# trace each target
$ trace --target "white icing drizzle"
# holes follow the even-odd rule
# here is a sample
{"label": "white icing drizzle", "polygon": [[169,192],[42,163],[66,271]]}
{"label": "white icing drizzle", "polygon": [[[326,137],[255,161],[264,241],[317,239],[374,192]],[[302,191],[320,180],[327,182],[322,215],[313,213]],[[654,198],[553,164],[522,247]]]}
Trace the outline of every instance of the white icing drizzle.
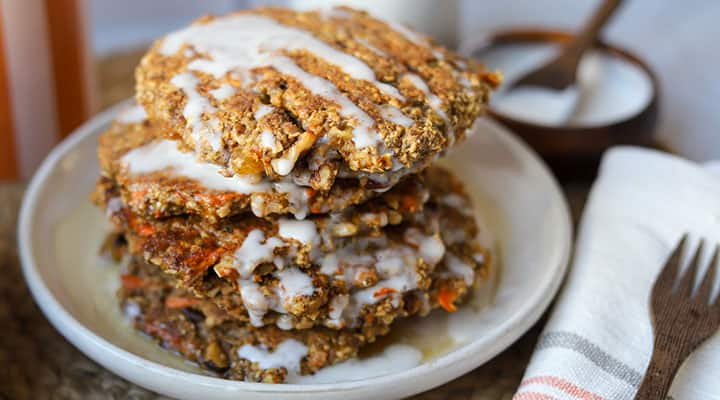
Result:
{"label": "white icing drizzle", "polygon": [[373,127],[374,121],[335,87],[331,82],[306,72],[297,66],[293,60],[281,54],[282,50],[306,50],[327,61],[340,67],[353,78],[370,82],[385,94],[400,100],[405,100],[395,87],[379,81],[370,67],[360,59],[338,50],[315,37],[307,31],[283,25],[265,16],[244,14],[218,18],[206,24],[197,24],[171,34],[166,37],[160,48],[161,52],[167,55],[173,54],[180,50],[185,43],[192,46],[196,52],[208,55],[212,59],[197,59],[188,64],[189,69],[205,72],[220,77],[231,71],[246,72],[255,68],[269,66],[298,80],[314,94],[325,98],[338,104],[340,115],[356,120],[356,125],[353,131],[353,141],[357,147],[363,148],[381,143],[382,139]]}
{"label": "white icing drizzle", "polygon": [[464,281],[467,285],[472,285],[474,280],[475,274],[474,269],[469,265],[459,258],[452,254],[447,254],[445,258],[445,264],[449,271],[452,275],[462,277]]}
{"label": "white icing drizzle", "polygon": [[350,299],[348,295],[337,295],[331,300],[329,308],[328,317],[326,321],[326,326],[334,328],[342,328],[344,325],[344,321],[342,320],[342,316],[344,311],[348,305]]}
{"label": "white icing drizzle", "polygon": [[413,261],[409,264],[415,265],[415,259],[410,260],[405,258],[408,254],[404,251],[398,251],[397,249],[389,248],[380,250],[376,254],[377,261],[376,262],[375,267],[380,275],[386,277],[390,276],[391,277],[400,274],[405,269],[408,264],[407,261]]}
{"label": "white icing drizzle", "polygon": [[396,124],[407,128],[413,125],[415,121],[411,118],[407,117],[401,110],[396,107],[389,105],[382,105],[380,108],[381,114],[383,118],[392,122]]}
{"label": "white icing drizzle", "polygon": [[355,248],[343,248],[334,253],[327,254],[322,259],[320,263],[321,267],[320,272],[324,274],[352,284],[360,275],[368,271],[376,260],[373,254],[362,254]]}
{"label": "white icing drizzle", "polygon": [[412,73],[407,73],[402,76],[411,82],[416,88],[424,93],[432,110],[436,112],[445,122],[448,132],[448,138],[450,146],[454,141],[455,136],[452,124],[447,114],[443,108],[443,103],[441,99],[431,91],[426,81],[421,77]]}
{"label": "white icing drizzle", "polygon": [[127,167],[129,172],[133,174],[146,174],[161,171],[166,171],[176,176],[188,178],[209,189],[233,192],[243,194],[252,194],[251,203],[251,208],[254,214],[259,217],[266,217],[264,194],[275,191],[286,195],[296,218],[304,219],[308,212],[307,197],[307,188],[298,185],[289,180],[274,182],[265,180],[257,182],[251,177],[240,175],[235,175],[228,177],[221,174],[222,168],[216,164],[197,161],[193,155],[179,150],[175,142],[171,140],[158,140],[134,149],[124,155],[121,160]]}
{"label": "white icing drizzle", "polygon": [[308,348],[300,341],[293,339],[286,339],[277,346],[273,352],[269,351],[265,346],[254,346],[249,344],[245,344],[239,348],[237,352],[238,356],[258,365],[261,369],[280,368],[285,367],[290,374],[299,374],[302,359],[308,355]]}
{"label": "white icing drizzle", "polygon": [[452,228],[448,229],[443,229],[442,234],[443,239],[445,243],[449,245],[463,242],[467,240],[467,236],[466,232],[462,229],[458,228]]}
{"label": "white icing drizzle", "polygon": [[449,193],[439,199],[440,204],[449,207],[466,216],[473,216],[473,210],[466,198],[458,194],[454,193]]}
{"label": "white icing drizzle", "polygon": [[466,76],[462,75],[458,75],[458,81],[466,90],[470,90],[473,88],[472,83]]}
{"label": "white icing drizzle", "polygon": [[290,330],[294,328],[293,318],[289,315],[287,314],[283,314],[278,317],[276,321],[276,326],[277,326],[281,329],[286,330]]}
{"label": "white icing drizzle", "polygon": [[232,96],[236,93],[236,89],[232,86],[228,84],[224,84],[216,89],[210,91],[210,94],[216,99],[221,101],[226,99]]}
{"label": "white icing drizzle", "polygon": [[417,276],[414,270],[407,269],[403,275],[393,276],[387,279],[382,280],[374,286],[355,292],[352,296],[354,310],[353,315],[355,319],[364,305],[373,304],[389,296],[394,299],[399,299],[401,294],[417,288]]}
{"label": "white icing drizzle", "polygon": [[442,54],[442,51],[436,49],[432,49],[432,53],[435,58],[439,60],[445,60],[445,56],[443,52]]}
{"label": "white icing drizzle", "polygon": [[462,211],[466,209],[468,205],[466,199],[460,195],[456,193],[450,193],[440,198],[440,203],[442,204]]}
{"label": "white icing drizzle", "polygon": [[197,181],[202,185],[208,188],[245,194],[256,192],[268,192],[271,186],[266,182],[254,183],[249,177],[238,175],[227,177],[221,175],[221,167],[212,163],[198,162],[192,154],[179,151],[175,142],[171,140],[161,140],[152,142],[141,147],[133,149],[122,157],[122,161],[127,165],[130,173],[137,174],[145,174],[168,169],[175,175],[189,178]]}
{"label": "white icing drizzle", "polygon": [[369,49],[379,56],[386,58],[388,57],[388,54],[382,50],[374,46],[366,40],[364,38],[358,37],[353,37],[354,40],[361,44],[365,47]]}
{"label": "white icing drizzle", "polygon": [[296,219],[300,219],[301,220],[305,218],[309,212],[309,207],[308,200],[309,196],[307,188],[300,186],[289,181],[281,181],[279,182],[274,182],[273,185],[278,192],[285,193],[288,197],[288,201],[291,207],[294,211],[293,213]]}
{"label": "white icing drizzle", "polygon": [[142,311],[140,307],[137,303],[131,302],[127,302],[123,308],[124,313],[126,317],[132,321],[141,315]]}
{"label": "white icing drizzle", "polygon": [[208,121],[203,120],[202,115],[205,114],[209,115],[213,113],[217,110],[209,101],[209,100],[197,91],[197,85],[200,80],[191,73],[187,72],[176,75],[171,79],[170,83],[179,88],[185,93],[187,101],[183,111],[183,115],[186,121],[186,126],[192,129],[193,137],[197,147],[205,140],[215,151],[221,149],[221,140],[222,134],[219,121],[213,117]]}
{"label": "white icing drizzle", "polygon": [[265,235],[260,229],[250,231],[240,247],[235,251],[234,256],[235,260],[234,267],[238,272],[241,279],[247,279],[251,277],[253,272],[257,266],[263,263],[273,261],[274,255],[274,250],[279,247],[284,245],[284,242],[277,238],[272,237],[265,240]]}
{"label": "white icing drizzle", "polygon": [[375,122],[370,116],[361,109],[345,95],[339,91],[337,87],[331,82],[325,79],[309,73],[305,71],[294,63],[290,58],[283,56],[278,56],[273,64],[278,71],[284,74],[289,75],[301,82],[305,88],[309,90],[314,94],[327,99],[336,103],[340,106],[338,112],[342,117],[353,119],[357,122],[353,130],[353,142],[358,149],[381,144],[382,140],[374,126]]}
{"label": "white icing drizzle", "polygon": [[409,228],[404,235],[406,241],[418,247],[419,254],[424,260],[426,262],[430,264],[436,264],[441,260],[445,254],[445,246],[438,233],[430,236],[423,235],[421,231],[415,228]]}
{"label": "white icing drizzle", "polygon": [[129,124],[140,123],[144,121],[147,117],[145,110],[142,106],[138,105],[134,105],[124,109],[118,114],[116,118],[118,122],[125,124]]}
{"label": "white icing drizzle", "polygon": [[260,137],[261,141],[261,145],[266,148],[270,149],[274,151],[279,147],[273,134],[273,133],[268,130],[263,130]]}
{"label": "white icing drizzle", "polygon": [[333,276],[339,273],[339,266],[338,257],[336,253],[330,253],[322,258],[320,272],[325,275],[329,276]]}
{"label": "white icing drizzle", "polygon": [[278,221],[279,228],[278,232],[278,236],[289,239],[294,239],[306,245],[316,246],[320,243],[320,238],[315,223],[311,221],[303,221],[283,218]]}
{"label": "white icing drizzle", "polygon": [[311,277],[296,267],[287,268],[274,274],[279,280],[277,290],[277,294],[282,301],[277,311],[284,312],[286,309],[288,304],[292,304],[298,297],[307,296],[311,296],[315,290]]}
{"label": "white icing drizzle", "polygon": [[262,292],[258,284],[250,280],[239,280],[240,292],[243,303],[248,312],[251,324],[254,326],[259,327],[264,325],[263,318],[270,306],[269,299]]}
{"label": "white icing drizzle", "polygon": [[110,216],[115,213],[121,210],[124,206],[122,199],[118,196],[115,196],[108,200],[105,211],[107,216]]}
{"label": "white icing drizzle", "polygon": [[[211,60],[207,59],[196,59],[187,64],[187,69],[190,70],[202,72],[210,74],[217,78],[223,77],[228,71],[222,64],[216,63]],[[240,75],[244,78],[243,80],[247,79],[249,75],[244,73]]]}
{"label": "white icing drizzle", "polygon": [[346,10],[336,6],[333,6],[329,4],[325,4],[325,6],[320,8],[320,11],[326,19],[327,18],[348,19],[352,17],[352,13]]}
{"label": "white icing drizzle", "polygon": [[[406,241],[417,248],[401,244],[390,244],[384,237],[373,240],[359,240],[352,245],[326,255],[320,261],[320,272],[346,282],[351,286],[351,293],[348,299],[338,299],[336,304],[331,303],[331,312],[323,323],[330,327],[342,327],[355,325],[364,306],[375,303],[387,297],[391,297],[391,304],[395,307],[399,306],[402,295],[418,287],[418,277],[416,269],[420,257],[429,265],[435,265],[441,261],[445,253],[445,247],[438,235],[425,236],[416,228],[405,235]],[[370,287],[359,289],[354,285],[355,280],[373,267],[381,281]]]}
{"label": "white icing drizzle", "polygon": [[263,104],[260,104],[257,109],[254,113],[254,118],[257,122],[258,121],[268,114],[275,110],[275,108],[271,106]]}
{"label": "white icing drizzle", "polygon": [[287,176],[293,169],[295,164],[295,160],[287,157],[281,157],[272,160],[271,163],[273,170],[281,176]]}
{"label": "white icing drizzle", "polygon": [[[278,326],[283,329],[292,323],[292,318],[288,315],[288,310],[293,304],[304,296],[311,296],[316,291],[310,276],[296,267],[291,267],[272,273],[274,277],[278,279],[277,287],[264,294],[259,285],[250,279],[239,279],[238,282],[243,303],[248,311],[252,326],[264,326],[263,318],[269,309],[281,314],[282,321],[277,321]],[[276,266],[281,267],[283,263],[276,262]]]}

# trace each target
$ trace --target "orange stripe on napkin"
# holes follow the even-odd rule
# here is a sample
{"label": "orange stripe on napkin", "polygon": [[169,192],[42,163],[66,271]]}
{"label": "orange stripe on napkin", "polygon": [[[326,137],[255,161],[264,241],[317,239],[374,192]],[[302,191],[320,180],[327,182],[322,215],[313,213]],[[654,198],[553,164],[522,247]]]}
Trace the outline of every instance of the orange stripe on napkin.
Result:
{"label": "orange stripe on napkin", "polygon": [[511,400],[559,400],[552,396],[537,392],[524,392],[514,396]]}
{"label": "orange stripe on napkin", "polygon": [[[530,385],[537,384],[550,386],[560,390],[572,396],[582,400],[604,400],[604,398],[557,376],[540,376],[526,379],[520,384],[520,388]],[[516,396],[512,400],[517,400]]]}

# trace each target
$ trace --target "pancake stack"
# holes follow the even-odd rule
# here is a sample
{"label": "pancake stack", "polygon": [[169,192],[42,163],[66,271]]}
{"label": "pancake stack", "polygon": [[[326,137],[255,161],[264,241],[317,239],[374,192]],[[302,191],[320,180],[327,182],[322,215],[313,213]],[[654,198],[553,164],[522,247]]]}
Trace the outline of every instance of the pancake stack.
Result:
{"label": "pancake stack", "polygon": [[152,46],[137,68],[137,105],[128,106],[100,138],[98,151],[102,173],[93,198],[103,208],[116,229],[108,239],[106,249],[125,261],[119,293],[120,304],[137,329],[155,338],[159,343],[219,375],[236,380],[279,383],[356,356],[361,347],[388,333],[397,319],[428,314],[433,309],[455,312],[477,281],[488,275],[488,254],[476,241],[478,229],[468,195],[452,173],[430,164],[463,139],[482,112],[499,77],[480,66],[436,45],[418,33],[345,7],[309,13],[271,7],[201,19],[189,27],[160,39]]}

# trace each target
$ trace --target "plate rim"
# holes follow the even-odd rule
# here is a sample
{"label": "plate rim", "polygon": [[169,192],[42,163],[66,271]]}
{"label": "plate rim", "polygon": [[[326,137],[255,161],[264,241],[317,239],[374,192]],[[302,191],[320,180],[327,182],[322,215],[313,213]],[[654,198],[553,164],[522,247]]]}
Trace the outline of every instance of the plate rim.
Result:
{"label": "plate rim", "polygon": [[[488,121],[502,131],[504,140],[526,152],[540,170],[548,179],[560,208],[563,227],[560,235],[563,239],[560,259],[554,267],[552,276],[534,298],[528,300],[526,310],[514,315],[505,322],[503,330],[490,345],[476,341],[472,341],[436,359],[409,369],[381,376],[346,382],[317,384],[291,384],[273,385],[258,383],[231,381],[180,370],[145,359],[112,343],[85,326],[70,314],[53,294],[39,273],[31,244],[34,231],[32,225],[40,193],[57,165],[62,161],[63,157],[85,139],[96,134],[103,126],[108,124],[119,111],[133,101],[128,99],[113,106],[96,115],[77,128],[54,148],[43,161],[33,176],[24,194],[18,219],[18,246],[23,275],[36,303],[58,332],[89,358],[127,380],[156,391],[163,392],[162,384],[156,384],[155,377],[160,376],[171,379],[178,379],[211,389],[217,389],[233,393],[241,392],[264,394],[318,394],[330,392],[341,393],[362,392],[369,387],[382,387],[394,383],[397,392],[401,383],[414,382],[410,388],[398,391],[407,396],[428,390],[461,376],[485,363],[513,344],[536,323],[556,296],[568,270],[573,240],[573,228],[567,201],[557,180],[537,154],[513,133],[492,119]],[[118,362],[123,362],[130,366],[146,369],[148,373],[143,380],[129,373]],[[431,379],[417,379],[427,377],[429,373],[435,373]]]}

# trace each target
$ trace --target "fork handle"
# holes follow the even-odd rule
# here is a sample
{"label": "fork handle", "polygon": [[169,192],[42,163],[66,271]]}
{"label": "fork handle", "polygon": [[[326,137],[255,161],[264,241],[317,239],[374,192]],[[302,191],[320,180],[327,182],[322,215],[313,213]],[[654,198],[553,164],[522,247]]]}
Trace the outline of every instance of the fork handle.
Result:
{"label": "fork handle", "polygon": [[669,391],[674,378],[678,370],[691,351],[685,346],[670,342],[661,340],[656,340],[651,359],[642,382],[635,396],[635,400],[650,400],[665,399]]}

